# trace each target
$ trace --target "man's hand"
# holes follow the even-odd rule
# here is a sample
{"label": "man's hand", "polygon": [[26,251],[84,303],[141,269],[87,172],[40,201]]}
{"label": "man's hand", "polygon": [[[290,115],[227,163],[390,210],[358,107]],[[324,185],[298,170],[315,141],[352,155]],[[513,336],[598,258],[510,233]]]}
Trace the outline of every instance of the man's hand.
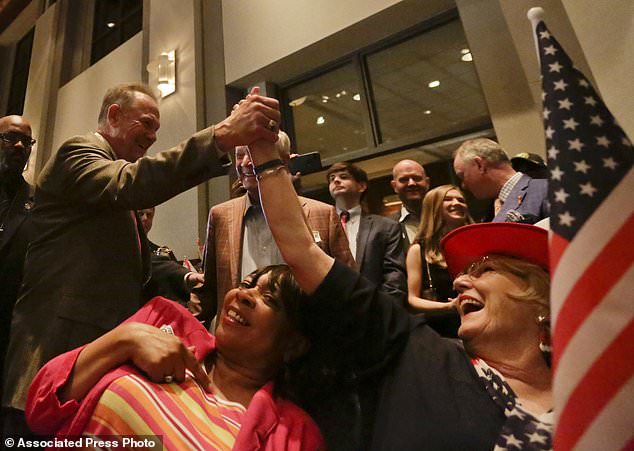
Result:
{"label": "man's hand", "polygon": [[195,272],[194,273],[193,271],[186,274],[186,278],[185,279],[188,290],[190,290],[196,287],[201,287],[204,282],[204,274]]}
{"label": "man's hand", "polygon": [[194,316],[198,316],[201,314],[202,310],[202,303],[200,299],[196,293],[192,292],[191,294],[190,292],[190,298],[188,302],[187,303],[187,308],[190,313]]}
{"label": "man's hand", "polygon": [[281,117],[279,109],[279,102],[275,99],[259,95],[259,87],[254,87],[249,95],[235,106],[230,116],[214,127],[214,137],[217,147],[225,152],[232,151],[236,146],[247,145],[259,140],[265,140],[273,143],[277,141],[278,137],[277,133]]}

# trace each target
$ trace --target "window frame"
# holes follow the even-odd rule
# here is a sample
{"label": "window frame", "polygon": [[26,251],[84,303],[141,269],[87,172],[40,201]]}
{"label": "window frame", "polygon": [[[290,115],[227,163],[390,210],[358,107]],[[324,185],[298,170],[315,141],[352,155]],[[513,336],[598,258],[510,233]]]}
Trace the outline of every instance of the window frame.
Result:
{"label": "window frame", "polygon": [[436,134],[429,130],[422,130],[389,142],[382,142],[381,133],[376,104],[371,87],[372,83],[367,61],[368,56],[388,49],[401,43],[460,19],[457,8],[453,8],[382,40],[337,59],[278,85],[284,128],[295,141],[295,131],[292,108],[289,104],[290,100],[287,95],[289,89],[317,78],[348,64],[352,64],[357,73],[360,88],[363,94],[363,107],[362,120],[366,135],[366,147],[342,153],[335,156],[323,158],[322,162],[325,168],[338,161],[358,161],[385,155],[395,152],[454,138],[459,136],[483,131],[494,128],[490,117],[484,122],[476,121],[459,130],[440,134]]}

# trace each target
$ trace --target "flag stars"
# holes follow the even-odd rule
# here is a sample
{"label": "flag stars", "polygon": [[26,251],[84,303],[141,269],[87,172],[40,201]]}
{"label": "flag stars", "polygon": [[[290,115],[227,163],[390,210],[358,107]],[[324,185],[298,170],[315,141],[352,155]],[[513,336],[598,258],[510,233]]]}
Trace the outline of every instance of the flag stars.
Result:
{"label": "flag stars", "polygon": [[591,124],[594,125],[601,126],[604,124],[604,120],[598,115],[592,115],[594,116],[590,116]]}
{"label": "flag stars", "polygon": [[616,168],[618,165],[618,163],[611,157],[602,159],[603,161],[603,167],[608,168],[612,170],[616,169]]}
{"label": "flag stars", "polygon": [[549,117],[551,112],[548,108],[544,108],[543,113],[543,118],[546,120],[548,120]]}
{"label": "flag stars", "polygon": [[628,147],[632,147],[632,144],[628,138],[624,136],[622,139],[622,144]]}
{"label": "flag stars", "polygon": [[590,86],[587,80],[582,78],[582,79],[579,80],[579,85],[585,88],[588,88]]}
{"label": "flag stars", "polygon": [[548,158],[553,160],[556,159],[558,154],[559,154],[559,150],[556,147],[552,146],[548,149],[547,154],[548,152]]}
{"label": "flag stars", "polygon": [[609,146],[611,143],[611,141],[605,136],[598,136],[600,137],[596,137],[597,141],[597,145],[602,146],[606,148],[609,148]]}
{"label": "flag stars", "polygon": [[540,35],[540,39],[550,39],[551,35],[548,30],[539,33]]}
{"label": "flag stars", "polygon": [[565,89],[568,85],[562,78],[561,80],[554,82],[554,90],[560,90],[565,91]]}
{"label": "flag stars", "polygon": [[554,64],[549,64],[549,72],[555,72],[559,73],[560,71],[563,67],[557,60]]}
{"label": "flag stars", "polygon": [[576,122],[574,118],[571,118],[567,120],[563,120],[564,128],[565,129],[570,129],[574,131],[579,124],[580,123]]}
{"label": "flag stars", "polygon": [[564,174],[564,172],[558,167],[560,166],[556,166],[552,171],[551,169],[551,177],[554,181],[555,180],[561,181],[561,179]]}
{"label": "flag stars", "polygon": [[579,185],[580,189],[580,193],[583,194],[587,195],[592,198],[597,191],[597,189],[590,183],[592,182],[587,182],[587,183]]}
{"label": "flag stars", "polygon": [[587,164],[585,160],[578,161],[580,162],[574,161],[573,163],[575,167],[575,172],[580,172],[584,174],[588,173],[587,172],[591,167],[591,166]]}
{"label": "flag stars", "polygon": [[555,55],[558,50],[552,45],[551,45],[547,47],[544,47],[544,51],[545,55]]}
{"label": "flag stars", "polygon": [[570,195],[568,193],[564,192],[566,191],[562,188],[557,191],[554,192],[555,200],[557,202],[561,202],[561,203],[565,204],[567,199]]}
{"label": "flag stars", "polygon": [[584,103],[587,105],[596,106],[597,102],[595,98],[591,96],[588,96],[584,97]]}
{"label": "flag stars", "polygon": [[581,151],[582,147],[584,147],[584,144],[577,138],[573,140],[568,140],[569,147],[572,151],[573,150]]}
{"label": "flag stars", "polygon": [[525,436],[529,439],[530,443],[535,443],[546,444],[547,437],[543,435],[539,434],[536,430],[536,432],[529,434]]}
{"label": "flag stars", "polygon": [[558,101],[559,105],[559,109],[563,109],[570,110],[571,108],[574,104],[567,98],[563,99],[565,100],[560,100]]}
{"label": "flag stars", "polygon": [[545,131],[546,135],[548,139],[552,139],[552,137],[555,131],[552,127],[548,126],[548,127]]}
{"label": "flag stars", "polygon": [[507,448],[513,446],[514,446],[520,449],[522,448],[523,442],[517,438],[512,434],[505,438],[508,440],[506,442]]}
{"label": "flag stars", "polygon": [[558,214],[559,220],[559,224],[562,226],[566,226],[571,227],[573,222],[576,218],[571,215],[568,211],[567,211],[562,214]]}

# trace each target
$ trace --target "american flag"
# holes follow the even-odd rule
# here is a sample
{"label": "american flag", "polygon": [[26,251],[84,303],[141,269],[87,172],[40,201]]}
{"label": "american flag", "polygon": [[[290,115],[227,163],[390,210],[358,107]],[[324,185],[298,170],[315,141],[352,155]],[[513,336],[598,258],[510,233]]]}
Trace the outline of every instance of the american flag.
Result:
{"label": "american flag", "polygon": [[570,59],[536,13],[531,18],[534,24],[541,66],[543,113],[549,173],[549,198],[551,205],[550,255],[552,284],[551,293],[551,311],[553,327],[553,349],[555,413],[557,417],[554,441],[555,450],[611,450],[634,449],[634,177],[632,144],[584,75],[574,67]]}

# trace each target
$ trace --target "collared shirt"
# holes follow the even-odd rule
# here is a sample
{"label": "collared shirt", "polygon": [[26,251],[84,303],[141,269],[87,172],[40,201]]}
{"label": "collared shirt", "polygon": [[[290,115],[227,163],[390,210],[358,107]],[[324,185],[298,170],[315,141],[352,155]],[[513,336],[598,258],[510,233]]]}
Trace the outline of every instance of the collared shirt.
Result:
{"label": "collared shirt", "polygon": [[404,224],[408,239],[410,243],[412,243],[416,235],[419,226],[420,220],[417,216],[408,211],[403,204],[401,207],[401,214],[399,219],[399,223]]}
{"label": "collared shirt", "polygon": [[504,203],[513,189],[514,187],[523,175],[524,174],[520,172],[515,172],[517,173],[507,180],[507,181],[503,186],[499,192],[498,197],[502,203]]}
{"label": "collared shirt", "polygon": [[246,205],[243,224],[244,228],[242,246],[241,281],[254,270],[268,265],[281,264],[285,263],[275,242],[260,205],[252,203],[248,195],[246,195]]}
{"label": "collared shirt", "polygon": [[[345,229],[349,244],[351,254],[356,260],[357,238],[358,233],[359,229],[360,219],[362,210],[360,205],[359,205],[346,211],[350,214],[350,218],[346,224]],[[339,208],[336,208],[337,214],[339,217],[343,210]]]}

